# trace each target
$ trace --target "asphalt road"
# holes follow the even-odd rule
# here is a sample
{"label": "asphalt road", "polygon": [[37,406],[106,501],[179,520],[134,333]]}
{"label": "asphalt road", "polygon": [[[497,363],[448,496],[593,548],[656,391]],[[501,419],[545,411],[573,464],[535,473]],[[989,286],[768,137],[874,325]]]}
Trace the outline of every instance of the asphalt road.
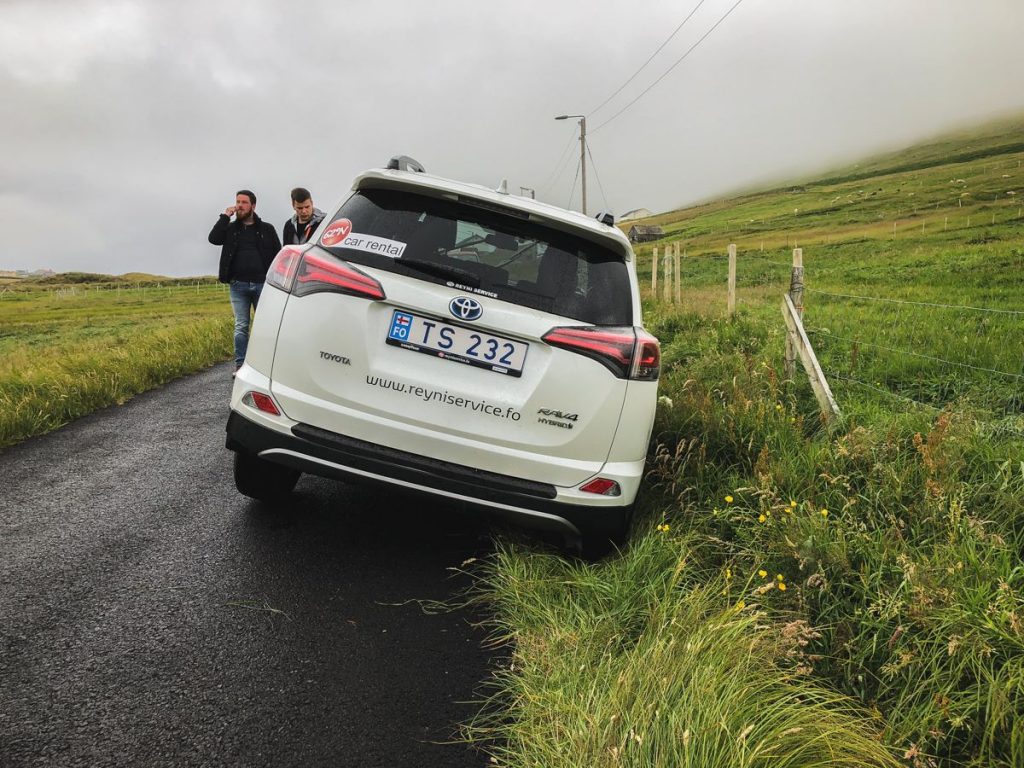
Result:
{"label": "asphalt road", "polygon": [[485,754],[451,741],[458,725],[474,713],[493,658],[475,616],[464,610],[428,612],[420,601],[452,599],[468,584],[450,569],[489,550],[487,527],[457,510],[396,494],[303,476],[289,509],[269,509],[236,494],[231,477],[230,455],[223,447],[231,368],[221,365],[89,416],[53,433],[0,452],[0,766],[378,766],[419,768],[486,765]]}

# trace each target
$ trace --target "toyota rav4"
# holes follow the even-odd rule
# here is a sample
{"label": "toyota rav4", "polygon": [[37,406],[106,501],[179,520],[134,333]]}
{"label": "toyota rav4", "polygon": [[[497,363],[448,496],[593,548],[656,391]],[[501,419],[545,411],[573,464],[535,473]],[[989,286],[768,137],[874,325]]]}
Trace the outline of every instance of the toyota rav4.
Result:
{"label": "toyota rav4", "polygon": [[241,494],[265,501],[286,498],[303,472],[347,480],[374,481],[458,501],[562,535],[569,546],[597,555],[626,536],[642,476],[656,404],[660,357],[659,342],[643,329],[634,257],[629,242],[607,216],[598,220],[505,192],[431,176],[408,157],[356,177],[349,197],[327,216],[308,245],[283,247],[270,268],[252,329],[245,363],[235,377],[226,446],[234,452],[234,479]]}

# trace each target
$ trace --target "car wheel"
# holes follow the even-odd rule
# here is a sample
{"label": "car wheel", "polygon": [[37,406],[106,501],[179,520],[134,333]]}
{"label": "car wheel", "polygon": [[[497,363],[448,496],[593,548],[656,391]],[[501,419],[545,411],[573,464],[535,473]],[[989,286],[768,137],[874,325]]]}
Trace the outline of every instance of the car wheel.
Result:
{"label": "car wheel", "polygon": [[599,530],[583,531],[582,541],[578,542],[576,548],[579,555],[585,560],[593,562],[601,559],[622,548],[626,543],[628,539],[635,506],[631,505],[623,510],[620,520],[611,527],[603,527]]}
{"label": "car wheel", "polygon": [[234,458],[234,479],[237,490],[242,494],[254,499],[266,502],[278,501],[288,496],[294,488],[301,474],[299,470],[267,461],[251,454],[236,452]]}

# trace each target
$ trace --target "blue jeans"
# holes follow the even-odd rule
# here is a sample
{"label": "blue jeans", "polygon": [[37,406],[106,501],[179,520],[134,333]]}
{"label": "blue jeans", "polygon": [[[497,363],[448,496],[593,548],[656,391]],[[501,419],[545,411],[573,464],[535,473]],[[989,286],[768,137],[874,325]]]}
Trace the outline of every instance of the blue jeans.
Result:
{"label": "blue jeans", "polygon": [[236,369],[243,364],[247,350],[250,328],[250,312],[255,311],[264,283],[231,280],[229,294],[234,316],[234,341],[235,363]]}

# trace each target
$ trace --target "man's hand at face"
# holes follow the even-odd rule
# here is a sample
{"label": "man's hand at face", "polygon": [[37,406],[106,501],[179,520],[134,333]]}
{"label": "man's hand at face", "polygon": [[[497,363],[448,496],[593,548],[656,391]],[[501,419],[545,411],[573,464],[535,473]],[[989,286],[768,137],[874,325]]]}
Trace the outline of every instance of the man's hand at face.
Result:
{"label": "man's hand at face", "polygon": [[225,209],[224,214],[230,217],[234,215],[236,211],[236,206],[229,206],[229,207]]}

